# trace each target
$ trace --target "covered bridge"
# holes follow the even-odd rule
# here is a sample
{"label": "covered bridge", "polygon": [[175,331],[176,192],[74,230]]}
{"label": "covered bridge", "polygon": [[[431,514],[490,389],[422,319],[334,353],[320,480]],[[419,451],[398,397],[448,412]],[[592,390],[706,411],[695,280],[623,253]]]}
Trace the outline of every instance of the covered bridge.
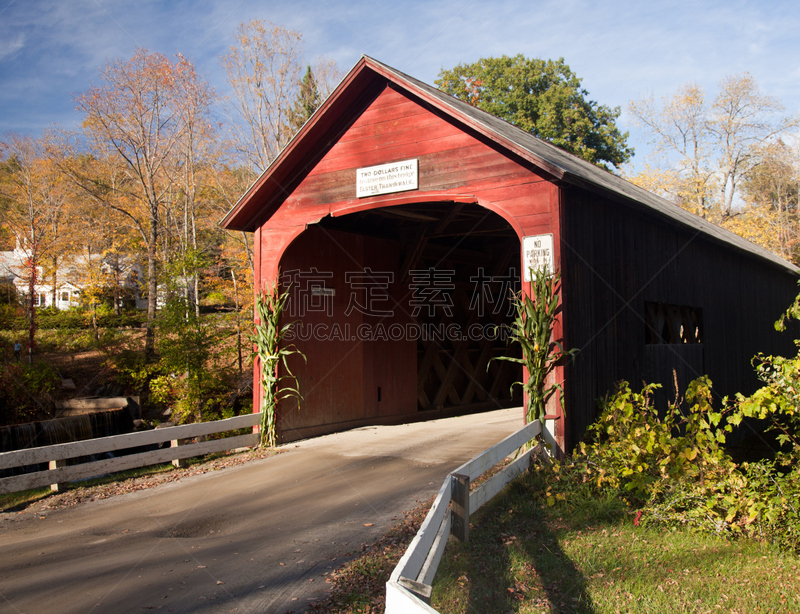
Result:
{"label": "covered bridge", "polygon": [[[794,298],[798,269],[780,258],[530,134],[373,59],[364,57],[222,221],[225,228],[255,232],[255,288],[271,287],[279,278],[290,290],[289,317],[296,322],[293,341],[309,360],[293,362],[303,400],[281,402],[277,423],[283,442],[357,426],[521,405],[520,389],[508,390],[523,374],[516,364],[489,359],[518,351],[498,337],[496,325],[510,322],[508,290],[519,289],[525,261],[545,261],[562,272],[562,311],[556,333],[567,347],[581,350],[575,362],[559,367],[555,376],[563,383],[567,414],[558,427],[562,443],[571,448],[597,414],[597,401],[621,379],[664,383],[664,396],[673,396],[673,369],[681,387],[697,375],[708,374],[721,395],[750,390],[756,385],[749,359],[758,352],[787,353],[794,349],[790,337],[774,332],[773,322]],[[259,407],[260,391],[256,374],[253,406]]]}

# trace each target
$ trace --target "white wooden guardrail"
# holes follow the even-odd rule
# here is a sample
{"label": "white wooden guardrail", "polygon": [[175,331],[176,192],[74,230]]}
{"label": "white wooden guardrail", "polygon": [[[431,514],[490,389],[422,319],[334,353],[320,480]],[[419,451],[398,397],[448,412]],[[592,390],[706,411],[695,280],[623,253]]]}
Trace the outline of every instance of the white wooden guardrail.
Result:
{"label": "white wooden guardrail", "polygon": [[[223,420],[157,429],[153,430],[0,453],[0,470],[48,463],[49,470],[32,472],[0,479],[0,494],[4,494],[49,485],[55,490],[63,483],[130,469],[169,462],[175,464],[182,459],[244,447],[250,447],[258,444],[259,434],[255,433],[182,445],[186,440],[259,425],[261,413],[252,413]],[[67,466],[65,462],[68,458],[85,457],[132,448],[164,443],[171,442],[171,447]]]}
{"label": "white wooden guardrail", "polygon": [[[469,516],[502,490],[506,485],[530,466],[531,453],[522,454],[502,470],[470,492],[470,482],[478,477],[541,433],[545,441],[555,449],[556,443],[549,428],[543,429],[540,420],[530,423],[466,463],[447,476],[417,534],[391,575],[386,585],[386,614],[414,614],[418,613],[439,614],[430,605],[431,585],[450,534],[464,541],[469,538]],[[548,420],[549,427],[555,422]]]}

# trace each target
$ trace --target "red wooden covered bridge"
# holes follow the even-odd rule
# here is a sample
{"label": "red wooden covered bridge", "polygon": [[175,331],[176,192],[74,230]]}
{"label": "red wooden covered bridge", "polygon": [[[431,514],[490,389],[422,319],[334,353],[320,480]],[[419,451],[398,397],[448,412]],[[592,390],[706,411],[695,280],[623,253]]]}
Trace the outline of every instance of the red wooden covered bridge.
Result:
{"label": "red wooden covered bridge", "polygon": [[[524,259],[548,263],[562,272],[562,310],[556,333],[567,347],[581,350],[576,360],[559,368],[567,410],[558,432],[567,448],[574,444],[597,414],[596,402],[620,380],[663,382],[667,396],[673,397],[673,370],[681,387],[697,375],[708,374],[723,395],[756,386],[749,359],[758,352],[792,352],[791,338],[775,333],[772,323],[794,298],[798,269],[782,259],[540,139],[371,58],[363,56],[338,87],[222,221],[225,228],[255,232],[255,288],[271,287],[277,280],[290,289],[289,317],[296,321],[293,342],[308,358],[293,363],[303,401],[282,401],[277,421],[283,442],[366,424],[394,422],[521,405],[520,391],[509,386],[523,376],[516,364],[490,358],[514,354],[495,326],[510,322],[508,290],[519,289]],[[255,376],[254,406],[259,407],[260,389]]]}

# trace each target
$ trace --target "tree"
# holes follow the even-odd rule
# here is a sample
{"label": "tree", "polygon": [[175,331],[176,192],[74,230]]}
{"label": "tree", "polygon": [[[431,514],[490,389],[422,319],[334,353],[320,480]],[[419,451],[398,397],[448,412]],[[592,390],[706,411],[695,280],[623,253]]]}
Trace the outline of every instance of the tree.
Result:
{"label": "tree", "polygon": [[[182,204],[183,214],[182,230],[179,234],[181,250],[184,300],[186,304],[193,303],[196,318],[200,317],[199,304],[199,269],[203,260],[203,256],[198,241],[198,228],[197,213],[202,194],[205,190],[203,178],[210,173],[204,172],[214,163],[215,153],[214,148],[215,137],[213,125],[210,119],[210,107],[215,98],[214,92],[207,83],[197,78],[193,66],[187,63],[183,63],[178,67],[183,76],[178,83],[183,102],[181,106],[182,122],[185,128],[176,159],[174,179],[179,188],[179,200]],[[194,298],[190,301],[189,280],[191,280]]]}
{"label": "tree", "polygon": [[36,287],[46,256],[52,256],[57,237],[57,222],[67,197],[66,182],[58,169],[47,156],[44,141],[12,134],[0,146],[0,151],[4,160],[0,172],[0,192],[5,202],[4,224],[10,228],[26,257],[25,270],[20,272],[28,284],[29,346],[29,361],[34,350],[36,323]]}
{"label": "tree", "polygon": [[129,61],[110,61],[101,71],[101,85],[91,87],[86,93],[77,97],[78,108],[85,114],[84,128],[96,158],[110,165],[107,181],[100,181],[94,176],[72,174],[87,191],[100,202],[126,216],[138,230],[146,247],[148,305],[145,356],[151,358],[154,352],[155,322],[158,292],[159,241],[162,237],[162,219],[164,211],[176,188],[174,178],[169,172],[187,131],[186,114],[184,109],[186,92],[198,86],[199,79],[187,60],[179,55],[174,63],[164,55],[139,49]]}
{"label": "tree", "polygon": [[668,164],[684,178],[689,188],[689,198],[682,199],[682,206],[704,216],[715,209],[724,219],[732,215],[740,184],[758,163],[758,152],[782,134],[798,126],[797,119],[781,116],[783,108],[776,99],[761,93],[751,74],[728,76],[720,82],[719,91],[711,105],[707,105],[703,89],[697,84],[686,85],[671,98],[665,98],[658,104],[651,98],[630,103],[629,110],[639,123],[649,130],[658,153],[664,155]]}
{"label": "tree", "polygon": [[316,79],[309,64],[301,82],[294,104],[287,114],[287,128],[292,136],[303,126],[320,105],[322,101]]}
{"label": "tree", "polygon": [[302,65],[301,33],[261,20],[253,20],[241,24],[235,36],[236,44],[222,60],[233,94],[234,116],[240,120],[232,122],[237,150],[247,164],[259,173],[266,169],[288,139],[285,128],[290,107],[294,99]]}
{"label": "tree", "polygon": [[742,186],[743,195],[746,202],[753,205],[765,205],[775,210],[783,212],[797,212],[800,199],[800,173],[798,153],[783,141],[779,139],[758,150],[755,155],[757,161],[746,177]]}
{"label": "tree", "polygon": [[774,98],[761,93],[753,77],[747,72],[740,75],[726,77],[720,83],[720,90],[711,108],[709,129],[720,145],[717,164],[720,171],[721,202],[724,216],[731,215],[733,200],[739,183],[758,163],[760,150],[778,136],[799,125],[797,119],[779,116],[785,108]]}
{"label": "tree", "polygon": [[562,58],[556,61],[525,58],[522,54],[513,57],[485,58],[471,64],[460,64],[450,70],[441,70],[435,83],[439,89],[503,119],[584,159],[605,168],[607,163],[616,167],[630,160],[634,150],[627,145],[628,133],[620,133],[615,123],[621,113],[619,108],[610,108],[588,99],[588,92],[581,87],[581,79],[576,76]]}
{"label": "tree", "polygon": [[678,158],[674,167],[649,169],[645,175],[632,181],[649,189],[656,187],[673,196],[686,210],[705,217],[714,183],[714,173],[709,164],[711,138],[706,119],[707,112],[703,88],[695,84],[689,84],[681,88],[670,100],[664,99],[659,107],[652,98],[630,103],[629,110],[635,118],[651,132],[657,153],[666,156],[672,155]]}
{"label": "tree", "polygon": [[[264,171],[293,135],[305,109],[301,109],[306,101],[313,103],[313,89],[317,91],[319,104],[325,99],[339,79],[339,72],[332,60],[321,58],[308,68],[301,84],[303,61],[302,34],[276,24],[255,19],[240,25],[235,35],[235,44],[221,61],[233,93],[229,106],[233,144],[237,154],[237,162],[245,165],[258,174]],[[303,95],[303,87],[311,89]]]}
{"label": "tree", "polygon": [[756,161],[742,183],[742,195],[746,206],[739,214],[731,216],[724,225],[729,229],[796,263],[800,260],[798,245],[800,241],[800,220],[798,214],[800,210],[800,172],[797,152],[780,139],[759,149],[754,155]]}

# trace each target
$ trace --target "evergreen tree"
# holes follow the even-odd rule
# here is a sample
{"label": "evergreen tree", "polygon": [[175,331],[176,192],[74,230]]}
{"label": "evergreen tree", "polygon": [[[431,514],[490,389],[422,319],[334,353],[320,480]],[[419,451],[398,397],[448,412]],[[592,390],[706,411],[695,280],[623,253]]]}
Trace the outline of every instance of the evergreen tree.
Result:
{"label": "evergreen tree", "polygon": [[301,81],[299,91],[292,107],[287,114],[287,127],[291,137],[303,126],[320,105],[322,101],[317,82],[309,64],[306,71]]}

